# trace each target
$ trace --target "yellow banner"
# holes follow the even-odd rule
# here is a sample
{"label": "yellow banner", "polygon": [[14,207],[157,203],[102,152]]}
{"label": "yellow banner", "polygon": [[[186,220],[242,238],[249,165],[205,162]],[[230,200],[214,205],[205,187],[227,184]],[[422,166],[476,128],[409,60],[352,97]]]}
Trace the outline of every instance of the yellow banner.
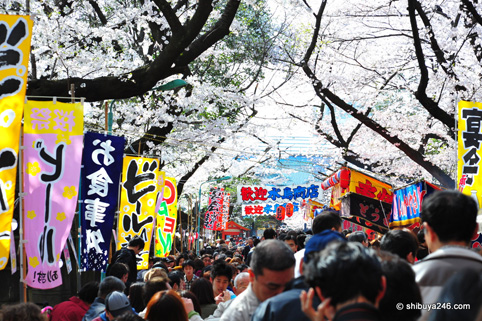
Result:
{"label": "yellow banner", "polygon": [[148,269],[149,252],[153,226],[158,186],[159,160],[157,159],[125,156],[123,164],[122,182],[121,193],[120,210],[118,222],[118,232],[117,249],[127,246],[130,239],[137,235],[141,237],[145,242],[144,250],[138,255],[142,257],[142,261],[138,262],[138,269]]}
{"label": "yellow banner", "polygon": [[177,187],[175,178],[166,177],[165,182],[163,200],[157,214],[157,220],[155,234],[156,241],[155,242],[155,256],[162,257],[168,256],[172,248],[175,237],[177,222]]}
{"label": "yellow banner", "polygon": [[371,198],[380,200],[391,204],[393,199],[393,193],[391,190],[392,186],[366,175],[352,169],[350,169],[350,183],[348,189],[343,190],[338,182],[333,188],[330,203],[330,207],[340,211],[341,206],[341,202],[340,198],[349,192],[351,192],[366,196]]}
{"label": "yellow banner", "polygon": [[478,204],[481,204],[481,193],[477,193],[482,189],[482,177],[479,171],[480,162],[482,155],[480,148],[482,137],[481,129],[482,115],[482,103],[476,102],[460,101],[458,105],[459,109],[458,118],[458,169],[457,173],[458,189],[463,193],[471,196],[477,199]]}
{"label": "yellow banner", "polygon": [[0,270],[4,269],[8,261],[10,249],[11,223],[13,215],[19,142],[21,122],[27,81],[30,47],[33,22],[29,16],[0,15],[0,30],[4,31],[0,40],[0,148]]}
{"label": "yellow banner", "polygon": [[354,170],[350,170],[350,182],[349,191],[388,203],[392,204],[393,197],[392,186],[382,182],[369,176],[363,174]]}

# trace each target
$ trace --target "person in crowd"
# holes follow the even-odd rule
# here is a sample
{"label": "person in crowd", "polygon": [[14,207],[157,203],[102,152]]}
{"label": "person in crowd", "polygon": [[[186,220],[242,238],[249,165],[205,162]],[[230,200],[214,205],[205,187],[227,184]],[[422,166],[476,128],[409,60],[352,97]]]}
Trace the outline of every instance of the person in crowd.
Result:
{"label": "person in crowd", "polygon": [[138,314],[142,317],[145,317],[145,314],[147,310],[147,305],[150,300],[154,295],[156,293],[160,291],[170,290],[169,280],[167,278],[161,277],[154,277],[146,282],[144,286],[144,303],[146,307],[143,311]]}
{"label": "person in crowd", "polygon": [[201,259],[196,257],[193,261],[194,267],[194,274],[196,277],[200,277],[202,275],[202,271],[205,266],[202,260]]}
{"label": "person in crowd", "polygon": [[235,299],[221,317],[221,321],[249,321],[260,303],[282,292],[286,286],[293,278],[295,261],[294,254],[290,248],[282,241],[272,239],[263,241],[257,245],[252,257],[251,267],[249,271],[250,279],[250,284],[246,290],[241,293],[239,297]]}
{"label": "person in crowd", "polygon": [[33,303],[29,302],[25,302],[23,303],[19,303],[11,305],[6,305],[2,306],[0,313],[0,320],[5,321],[48,321],[46,315],[42,314],[41,310],[39,306]]}
{"label": "person in crowd", "polygon": [[[336,212],[332,211],[323,211],[314,218],[312,225],[312,231],[313,235],[318,234],[326,230],[331,230],[336,231],[341,233],[342,229],[342,221],[340,217]],[[295,279],[301,276],[300,266],[304,258],[305,253],[304,249],[295,253],[296,264],[295,267]]]}
{"label": "person in crowd", "polygon": [[128,267],[129,271],[129,275],[126,284],[127,289],[132,283],[136,282],[138,273],[137,268],[137,262],[136,258],[139,253],[144,250],[145,243],[143,239],[137,236],[136,236],[129,240],[127,247],[124,247],[114,253],[112,257],[111,262],[107,270],[107,274],[109,274],[109,267],[116,263],[125,263]]}
{"label": "person in crowd", "polygon": [[220,301],[220,298],[227,298],[227,300],[235,297],[235,294],[227,289],[230,283],[232,276],[232,271],[231,267],[222,260],[217,260],[219,261],[215,261],[212,267],[210,275],[211,281],[213,288],[213,292],[216,299],[217,303],[224,301],[226,301],[226,299]]}
{"label": "person in crowd", "polygon": [[169,283],[172,289],[177,292],[181,291],[182,288],[185,288],[184,283],[184,277],[181,271],[173,271],[168,274],[169,281],[170,279]]}
{"label": "person in crowd", "polygon": [[198,279],[198,278],[194,273],[195,266],[193,261],[192,260],[188,260],[183,263],[184,281],[184,290],[188,290],[189,291],[194,280]]}
{"label": "person in crowd", "polygon": [[249,268],[249,266],[245,264],[241,264],[237,266],[238,272],[240,273],[247,272]]}
{"label": "person in crowd", "polygon": [[248,288],[250,282],[249,273],[247,272],[241,272],[235,277],[234,282],[234,287],[233,289],[236,296],[240,295],[243,292]]}
{"label": "person in crowd", "polygon": [[203,254],[201,258],[203,262],[205,267],[206,267],[212,264],[212,261],[213,259],[211,254]]}
{"label": "person in crowd", "polygon": [[369,245],[368,240],[368,236],[365,232],[361,231],[355,231],[347,236],[347,240],[350,242],[358,242],[362,244],[363,246],[368,247]]}
{"label": "person in crowd", "polygon": [[114,291],[107,295],[105,302],[105,312],[98,317],[93,320],[96,321],[112,321],[116,317],[121,315],[127,313],[135,314],[133,309],[127,296],[122,292]]}
{"label": "person in crowd", "polygon": [[276,239],[277,235],[276,231],[274,229],[270,228],[263,230],[263,236],[264,240],[275,239]]}
{"label": "person in crowd", "polygon": [[[421,294],[415,280],[415,275],[410,264],[405,260],[397,255],[388,252],[382,251],[379,254],[381,261],[383,275],[386,277],[386,292],[379,304],[379,310],[384,321],[417,321],[421,314],[421,309],[416,307],[411,303],[421,302]],[[400,309],[397,304],[402,305],[403,309]],[[406,307],[410,304],[410,310]]]}
{"label": "person in crowd", "polygon": [[[482,257],[477,253],[469,249],[470,242],[478,229],[476,219],[478,208],[473,198],[453,189],[434,193],[422,201],[421,215],[427,246],[431,253],[413,266],[416,276],[416,280],[421,291],[423,302],[429,304],[436,303],[445,282],[455,273],[465,268],[482,273]],[[422,320],[426,320],[429,314],[427,310],[422,310]]]}
{"label": "person in crowd", "polygon": [[261,241],[257,238],[253,238],[253,243],[254,247],[250,250],[246,258],[245,259],[245,263],[249,266],[251,262],[251,257],[253,252],[256,247],[260,242]]}
{"label": "person in crowd", "polygon": [[440,309],[434,309],[429,318],[429,321],[446,321],[455,320],[474,321],[479,316],[480,318],[482,311],[482,296],[480,295],[482,292],[482,274],[472,269],[463,269],[454,274],[446,283],[443,288],[437,301]]}
{"label": "person in crowd", "polygon": [[187,258],[187,255],[184,255],[182,254],[177,256],[175,262],[175,266],[178,267],[178,266],[182,267],[182,265]]}
{"label": "person in crowd", "polygon": [[295,254],[298,250],[297,239],[295,235],[289,234],[287,234],[284,238],[283,240],[292,250]]}
{"label": "person in crowd", "polygon": [[247,240],[247,244],[244,248],[242,252],[245,262],[246,261],[248,254],[254,246],[253,238],[251,237],[250,236]]}
{"label": "person in crowd", "polygon": [[172,290],[158,292],[152,297],[147,306],[147,310],[145,318],[148,321],[187,321],[193,315],[198,313],[194,311],[192,301],[188,299],[183,300],[178,293]]}
{"label": "person in crowd", "polygon": [[153,270],[156,269],[160,269],[164,270],[166,274],[169,273],[169,269],[164,262],[160,261],[160,262],[155,263],[151,269],[146,271],[146,273],[144,274],[144,278],[145,280],[145,274],[149,273],[148,272]]}
{"label": "person in crowd", "polygon": [[209,281],[204,278],[199,278],[194,281],[191,287],[191,292],[198,298],[200,306],[202,311],[201,316],[204,319],[211,315],[216,310],[217,306],[215,299],[212,285]]}
{"label": "person in crowd", "polygon": [[99,290],[97,296],[83,317],[81,321],[91,321],[99,316],[104,312],[105,308],[105,299],[108,294],[115,291],[122,292],[124,291],[126,287],[124,283],[119,279],[112,276],[108,276],[101,282],[99,286]]}
{"label": "person in crowd", "polygon": [[381,238],[380,248],[382,251],[386,251],[397,255],[401,258],[412,264],[414,263],[417,256],[418,244],[417,240],[415,236],[412,232],[405,230],[398,229],[389,231]]}
{"label": "person in crowd", "polygon": [[423,229],[422,229],[417,233],[417,237],[419,246],[417,253],[417,260],[421,260],[426,257],[429,253],[425,240],[425,234]]}
{"label": "person in crowd", "polygon": [[[317,253],[325,248],[330,242],[346,242],[344,235],[336,230],[328,229],[313,236],[307,243],[304,252],[305,253],[304,260],[300,266],[301,276],[295,279],[292,285],[292,288],[265,301],[257,308],[252,318],[252,321],[279,321],[286,320],[309,321],[309,318],[302,312],[301,308],[300,295],[303,290],[308,291],[309,287],[306,283],[303,274],[303,265],[307,263]],[[313,303],[313,307],[317,307],[320,302],[316,296]]]}
{"label": "person in crowd", "polygon": [[113,319],[116,321],[144,321],[144,319],[138,315],[133,313],[127,312]]}
{"label": "person in crowd", "polygon": [[202,308],[197,297],[192,291],[183,290],[179,292],[178,292],[182,298],[187,298],[191,300],[193,305],[194,311],[198,313],[203,319],[202,314]]}
{"label": "person in crowd", "polygon": [[99,290],[99,282],[88,282],[78,292],[77,296],[73,296],[68,300],[55,305],[51,313],[50,320],[53,321],[81,321],[83,317],[95,299]]}
{"label": "person in crowd", "polygon": [[126,263],[116,262],[118,263],[111,264],[109,267],[108,271],[106,272],[106,276],[113,276],[118,278],[124,282],[125,283],[127,283],[129,275],[129,268]]}
{"label": "person in crowd", "polygon": [[128,298],[131,304],[131,305],[137,313],[139,313],[145,309],[144,296],[144,287],[145,283],[143,282],[137,282],[130,285]]}
{"label": "person in crowd", "polygon": [[[332,321],[347,320],[381,320],[381,315],[378,309],[379,302],[383,298],[386,287],[386,280],[383,275],[380,261],[373,250],[368,249],[358,242],[332,242],[322,251],[316,254],[303,268],[307,283],[312,287],[307,294],[304,290],[300,297],[303,312],[313,321],[322,321],[325,317]],[[313,297],[315,292],[322,303],[315,311],[313,307]]]}
{"label": "person in crowd", "polygon": [[[238,296],[245,291],[248,287],[250,283],[250,276],[248,272],[240,272],[236,277],[234,281],[234,293]],[[233,299],[229,299],[231,300],[221,302],[218,304],[216,310],[212,314],[204,320],[218,320],[227,309],[233,301]]]}
{"label": "person in crowd", "polygon": [[160,277],[167,280],[167,272],[165,269],[153,267],[153,268],[148,271],[144,276],[144,282],[146,282],[155,277]]}

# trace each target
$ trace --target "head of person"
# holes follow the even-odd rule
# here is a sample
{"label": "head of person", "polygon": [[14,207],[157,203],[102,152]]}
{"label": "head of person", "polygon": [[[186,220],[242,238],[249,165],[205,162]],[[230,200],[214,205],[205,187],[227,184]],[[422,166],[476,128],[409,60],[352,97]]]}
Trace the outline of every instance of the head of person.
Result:
{"label": "head of person", "polygon": [[194,270],[195,266],[193,261],[191,260],[187,260],[183,263],[182,268],[183,266],[183,271],[185,275],[188,280],[192,279],[194,272]]}
{"label": "head of person", "polygon": [[418,286],[415,280],[415,274],[409,263],[398,256],[389,252],[381,251],[379,255],[381,259],[382,271],[386,279],[386,292],[379,304],[379,310],[382,315],[382,320],[401,321],[417,321],[421,315],[420,309],[412,308],[414,309],[397,309],[397,304],[401,304],[405,307],[413,302],[422,302],[421,294]]}
{"label": "head of person", "polygon": [[248,265],[244,264],[241,264],[237,266],[237,268],[239,272],[239,273],[246,272],[247,272],[249,268]]}
{"label": "head of person", "polygon": [[225,261],[219,260],[215,261],[211,269],[210,276],[212,284],[214,295],[215,297],[226,290],[229,285],[232,278],[232,268]]}
{"label": "head of person", "polygon": [[269,229],[265,229],[263,233],[264,240],[275,239],[277,235],[275,230],[271,228],[267,228]]}
{"label": "head of person", "polygon": [[181,285],[181,283],[185,282],[183,280],[182,273],[179,271],[173,271],[168,274],[169,282],[170,285],[173,290],[176,291],[180,290],[182,288]]}
{"label": "head of person", "polygon": [[250,281],[250,277],[248,272],[241,272],[235,277],[234,282],[234,289],[233,287],[234,292],[236,295],[237,296],[246,290],[249,285]]}
{"label": "head of person", "polygon": [[169,290],[170,288],[169,284],[167,279],[160,277],[154,277],[145,283],[144,288],[144,302],[147,306],[147,304],[150,300],[154,294],[160,291]]}
{"label": "head of person", "polygon": [[106,315],[109,320],[112,320],[117,317],[127,312],[134,313],[131,306],[130,302],[127,296],[121,292],[115,291],[106,296],[105,303],[105,307]]}
{"label": "head of person", "polygon": [[168,290],[166,291],[162,291],[155,293],[148,303],[145,318],[148,321],[188,321],[188,316],[184,307],[184,305],[180,295],[176,292],[172,290]]}
{"label": "head of person", "polygon": [[205,267],[211,265],[212,263],[212,255],[210,254],[206,254],[202,255],[202,258],[201,258],[203,262]]}
{"label": "head of person", "polygon": [[143,282],[134,282],[129,288],[129,293],[128,297],[131,304],[131,305],[137,313],[141,312],[145,309],[144,296],[144,287],[145,283]]}
{"label": "head of person", "polygon": [[396,229],[398,230],[391,230],[384,235],[381,240],[380,245],[380,249],[397,255],[401,258],[413,264],[417,256],[418,246],[417,238],[413,233],[406,230]]}
{"label": "head of person", "polygon": [[380,262],[373,250],[368,249],[358,242],[332,242],[322,251],[317,253],[304,267],[304,273],[307,283],[313,288],[322,301],[328,298],[332,299],[331,300],[329,307],[333,314],[342,306],[348,302],[362,300],[370,303],[377,307],[379,302],[383,296],[385,291],[385,277],[383,276]]}
{"label": "head of person", "polygon": [[111,265],[106,274],[108,276],[113,276],[118,278],[124,282],[125,283],[126,283],[129,275],[129,270],[128,266],[124,263],[122,263],[118,262]]}
{"label": "head of person", "polygon": [[365,246],[366,247],[368,247],[369,243],[368,242],[368,237],[366,233],[362,231],[356,231],[348,235],[347,240],[347,241],[352,242],[358,242]]}
{"label": "head of person", "polygon": [[80,289],[78,293],[78,297],[83,301],[89,304],[91,304],[95,299],[98,293],[99,289],[99,283],[95,281],[92,281],[87,283]]}
{"label": "head of person", "polygon": [[137,256],[144,248],[145,244],[144,240],[140,237],[138,236],[134,236],[128,243],[128,248],[133,250]]}
{"label": "head of person", "polygon": [[[332,242],[346,242],[346,239],[343,234],[339,232],[334,230],[329,229],[317,234],[310,238],[306,245],[303,260],[304,264],[308,263],[317,253],[323,250],[326,246]],[[303,270],[303,268],[300,269]]]}
{"label": "head of person", "polygon": [[197,297],[200,304],[202,305],[215,303],[215,298],[213,290],[213,286],[210,281],[204,278],[198,278],[192,283],[191,288],[191,292]]}
{"label": "head of person", "polygon": [[99,286],[98,297],[105,299],[107,295],[114,291],[123,292],[125,289],[125,283],[120,280],[119,278],[112,276],[107,276],[100,284]]}
{"label": "head of person", "polygon": [[249,247],[253,247],[254,245],[253,238],[251,237],[249,237],[247,241],[247,243]]}
{"label": "head of person", "polygon": [[187,298],[191,300],[193,304],[194,311],[200,314],[202,313],[202,310],[201,305],[197,297],[193,292],[187,290],[183,290],[179,292],[179,293],[182,298]]}
{"label": "head of person", "polygon": [[164,258],[153,256],[155,257],[150,257],[149,260],[148,267],[149,269],[152,268],[153,265],[157,263],[162,261]]}
{"label": "head of person", "polygon": [[295,235],[289,234],[285,236],[283,241],[287,244],[294,253],[297,252],[298,248],[297,243],[297,239]]}
{"label": "head of person", "polygon": [[293,251],[283,242],[278,240],[265,240],[260,243],[253,252],[251,260],[251,266],[248,272],[250,275],[250,281],[253,291],[258,299],[262,302],[282,292],[286,286],[294,277],[294,272],[295,260]]}
{"label": "head of person", "polygon": [[314,235],[319,233],[325,230],[334,230],[340,232],[342,231],[342,221],[340,217],[336,212],[332,211],[324,211],[315,217],[312,224],[312,230]]}
{"label": "head of person", "polygon": [[455,190],[447,190],[445,191],[438,191],[427,197],[422,203],[421,216],[425,233],[425,237],[428,248],[433,252],[446,244],[468,246],[478,227],[476,220],[477,212],[477,205],[473,198]]}
{"label": "head of person", "polygon": [[[166,270],[154,266],[153,268],[147,271],[144,275],[144,282],[146,282],[155,277],[159,277],[165,279],[167,282],[167,278],[168,279]],[[160,263],[155,263],[158,264]]]}
{"label": "head of person", "polygon": [[29,302],[25,302],[23,303],[19,303],[12,305],[8,305],[2,306],[2,309],[0,311],[0,319],[4,321],[21,321],[25,320],[34,321],[43,321],[48,319],[43,315],[39,306],[33,303]]}

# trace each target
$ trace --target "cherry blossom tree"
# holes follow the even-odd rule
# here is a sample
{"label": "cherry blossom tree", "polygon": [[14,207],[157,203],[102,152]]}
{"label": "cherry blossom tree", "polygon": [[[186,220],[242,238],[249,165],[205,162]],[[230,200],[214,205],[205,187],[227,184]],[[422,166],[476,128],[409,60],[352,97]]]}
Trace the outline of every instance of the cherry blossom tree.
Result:
{"label": "cherry blossom tree", "polygon": [[316,3],[307,1],[303,3],[311,19],[309,24],[305,23],[297,26],[297,33],[303,32],[311,34],[302,45],[291,45],[299,51],[290,61],[302,69],[314,91],[316,100],[312,100],[310,110],[316,109],[318,116],[308,118],[299,113],[291,113],[301,121],[308,122],[316,132],[340,150],[339,159],[377,172],[410,180],[420,177],[433,178],[446,187],[454,188],[456,168],[456,105],[459,100],[481,100],[481,48],[480,34],[482,27],[481,10],[476,1],[465,0],[444,2],[411,0],[397,1],[361,1],[353,0],[342,2],[323,0]]}

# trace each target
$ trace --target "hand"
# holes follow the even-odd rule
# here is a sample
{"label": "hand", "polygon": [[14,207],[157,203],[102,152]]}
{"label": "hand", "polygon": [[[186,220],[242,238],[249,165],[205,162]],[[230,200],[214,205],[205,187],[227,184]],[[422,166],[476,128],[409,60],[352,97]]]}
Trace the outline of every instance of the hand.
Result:
{"label": "hand", "polygon": [[325,319],[332,320],[335,314],[334,308],[330,304],[331,298],[325,299],[318,307],[316,311],[313,307],[313,303],[314,291],[312,287],[308,292],[302,291],[300,295],[301,307],[302,310],[308,318],[312,321],[324,321]]}
{"label": "hand", "polygon": [[185,309],[187,314],[194,310],[194,307],[191,299],[182,297],[183,302],[184,306]]}
{"label": "hand", "polygon": [[227,290],[222,292],[215,298],[216,304],[220,304],[218,303],[229,301],[231,299],[231,295],[229,291],[228,292]]}

